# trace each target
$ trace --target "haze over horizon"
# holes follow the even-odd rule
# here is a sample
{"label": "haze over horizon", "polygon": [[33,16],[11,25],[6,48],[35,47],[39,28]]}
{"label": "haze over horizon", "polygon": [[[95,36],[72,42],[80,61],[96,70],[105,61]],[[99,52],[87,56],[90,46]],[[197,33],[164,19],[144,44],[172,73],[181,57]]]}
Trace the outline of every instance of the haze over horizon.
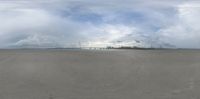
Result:
{"label": "haze over horizon", "polygon": [[132,46],[147,47],[151,46],[156,47],[166,47],[189,48],[200,48],[200,3],[196,0],[6,0],[8,1],[0,0],[0,48],[22,47],[23,48],[30,47],[34,48],[35,47],[76,47],[80,46],[89,47],[123,46]]}

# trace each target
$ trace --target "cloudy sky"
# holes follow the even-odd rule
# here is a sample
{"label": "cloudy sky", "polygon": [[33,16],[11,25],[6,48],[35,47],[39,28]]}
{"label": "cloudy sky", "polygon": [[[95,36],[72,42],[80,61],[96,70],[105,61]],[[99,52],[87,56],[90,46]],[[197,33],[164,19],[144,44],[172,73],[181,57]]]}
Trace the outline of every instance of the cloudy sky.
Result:
{"label": "cloudy sky", "polygon": [[192,0],[0,0],[0,48],[17,47],[80,47],[78,46],[90,47],[123,46],[163,47],[192,48],[200,48],[200,2]]}

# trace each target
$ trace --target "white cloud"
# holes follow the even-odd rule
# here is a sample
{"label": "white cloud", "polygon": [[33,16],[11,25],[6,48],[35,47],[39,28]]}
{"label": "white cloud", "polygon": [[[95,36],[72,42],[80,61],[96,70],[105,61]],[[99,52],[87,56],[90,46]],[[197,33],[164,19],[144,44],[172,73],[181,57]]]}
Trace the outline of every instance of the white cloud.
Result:
{"label": "white cloud", "polygon": [[129,27],[121,25],[119,25],[103,24],[99,26],[95,26],[94,24],[86,23],[81,23],[73,21],[65,17],[54,15],[44,10],[40,9],[24,9],[21,8],[17,9],[13,9],[7,12],[0,12],[0,21],[6,24],[0,24],[0,35],[3,39],[0,39],[2,47],[18,46],[21,47],[74,47],[78,46],[78,42],[82,42],[85,43],[90,42],[94,42],[89,44],[91,45],[89,46],[100,46],[95,43],[101,42],[104,48],[108,43],[109,43],[131,33],[134,30]]}
{"label": "white cloud", "polygon": [[[15,45],[15,44],[20,46],[23,45],[29,45],[34,47],[35,45],[40,46],[48,46],[44,44],[57,43],[61,46],[65,45],[60,43],[64,43],[69,42],[69,43],[74,42],[79,38],[84,38],[84,36],[82,37],[82,35],[80,31],[83,30],[83,24],[78,23],[71,21],[66,18],[61,17],[56,15],[54,15],[44,10],[40,9],[23,9],[19,8],[21,9],[14,9],[7,12],[1,12],[0,10],[0,22],[4,24],[0,24],[0,34],[1,40],[0,38],[1,43],[1,47],[8,47],[11,45]],[[52,44],[50,45],[54,45],[56,44]]]}
{"label": "white cloud", "polygon": [[[90,37],[93,39],[89,39],[89,40],[86,45],[87,46],[99,47],[114,46],[120,46],[117,44],[115,44],[116,42],[125,37],[126,39],[127,35],[134,34],[136,35],[138,31],[137,28],[136,28],[129,26],[122,25],[110,24],[103,24],[97,27],[94,27],[87,31],[85,32],[89,33],[89,35],[93,34],[94,35]],[[126,43],[128,43],[127,41]],[[130,44],[130,41],[129,42]]]}
{"label": "white cloud", "polygon": [[200,4],[197,2],[186,2],[188,3],[184,3],[178,6],[178,11],[177,16],[178,16],[177,20],[174,20],[174,24],[165,28],[161,29],[158,33],[160,36],[161,34],[161,39],[166,42],[168,42],[172,44],[178,46],[176,47],[191,48],[200,48],[200,22],[199,18],[200,14]]}
{"label": "white cloud", "polygon": [[[153,44],[157,46],[162,44],[167,43],[180,47],[200,48],[200,21],[198,17],[200,16],[200,3],[184,0],[94,0],[47,0],[28,0],[14,0],[10,1],[0,1],[0,47],[22,46],[23,47],[74,47],[79,46],[79,42],[83,42],[83,45],[88,46],[107,46],[111,45],[115,46],[124,45],[137,45],[137,41],[140,40],[143,46],[147,46]],[[95,19],[87,19],[91,21],[83,22],[72,18],[79,15],[79,17],[84,17],[83,13],[90,13],[99,15],[102,19],[98,24]],[[134,13],[129,17],[125,17],[120,14],[128,13],[127,16],[132,12],[136,12],[142,15],[134,18]],[[140,20],[136,18],[144,16],[143,19]],[[116,42],[118,41],[123,41],[123,43]],[[74,14],[75,16],[71,15]]]}

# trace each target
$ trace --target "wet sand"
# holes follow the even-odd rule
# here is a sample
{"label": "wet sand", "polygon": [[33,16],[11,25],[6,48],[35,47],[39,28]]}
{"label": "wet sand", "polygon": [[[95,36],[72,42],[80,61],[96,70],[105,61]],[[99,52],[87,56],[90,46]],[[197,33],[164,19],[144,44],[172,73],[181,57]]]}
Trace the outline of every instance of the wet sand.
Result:
{"label": "wet sand", "polygon": [[0,50],[0,99],[200,99],[200,51],[196,50],[104,50],[100,51],[80,50],[47,50]]}

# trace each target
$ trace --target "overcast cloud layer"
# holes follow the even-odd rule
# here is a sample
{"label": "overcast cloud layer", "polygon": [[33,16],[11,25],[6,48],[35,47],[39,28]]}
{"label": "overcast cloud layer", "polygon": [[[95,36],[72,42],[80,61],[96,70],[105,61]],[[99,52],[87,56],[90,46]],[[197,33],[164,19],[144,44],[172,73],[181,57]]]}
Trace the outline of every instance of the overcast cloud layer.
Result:
{"label": "overcast cloud layer", "polygon": [[164,47],[191,48],[200,48],[200,2],[188,0],[31,0],[8,0],[6,1],[2,0],[0,3],[0,48],[15,47],[80,47],[78,46],[90,47],[123,46]]}

